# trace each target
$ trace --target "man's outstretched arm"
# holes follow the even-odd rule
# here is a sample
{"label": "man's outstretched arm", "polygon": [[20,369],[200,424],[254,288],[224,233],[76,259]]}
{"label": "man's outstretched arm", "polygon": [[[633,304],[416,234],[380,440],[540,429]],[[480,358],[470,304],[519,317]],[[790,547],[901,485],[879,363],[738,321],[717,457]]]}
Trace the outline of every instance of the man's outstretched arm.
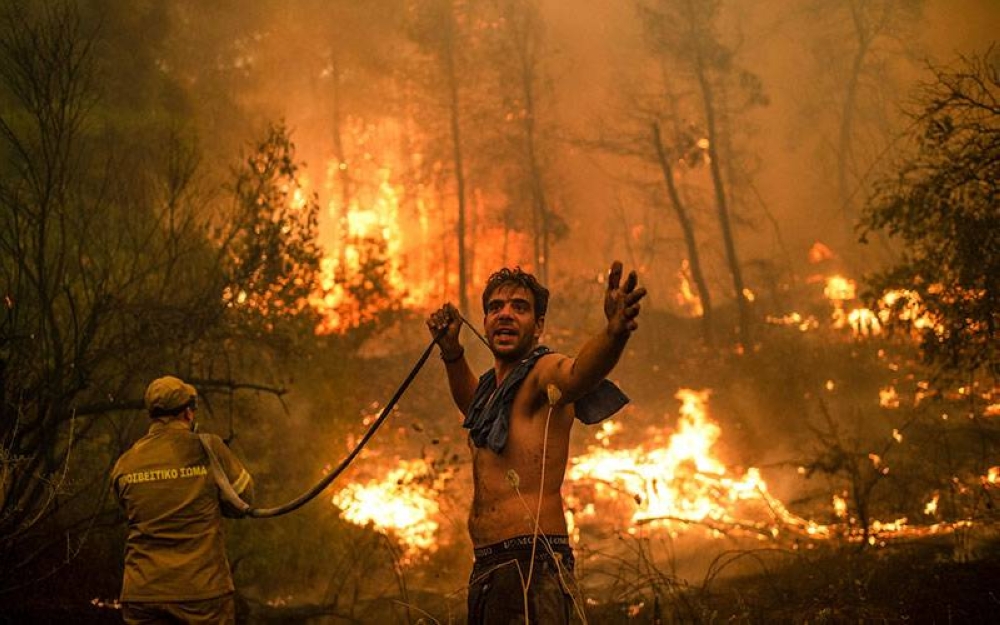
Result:
{"label": "man's outstretched arm", "polygon": [[623,266],[619,261],[614,261],[609,272],[604,301],[604,309],[607,325],[587,341],[575,358],[562,358],[544,359],[540,362],[539,379],[542,389],[553,383],[561,392],[560,404],[572,403],[594,388],[611,372],[618,362],[631,335],[638,327],[637,318],[640,311],[640,301],[646,294],[646,288],[638,286],[638,279],[635,271],[631,271],[626,279],[622,281]]}

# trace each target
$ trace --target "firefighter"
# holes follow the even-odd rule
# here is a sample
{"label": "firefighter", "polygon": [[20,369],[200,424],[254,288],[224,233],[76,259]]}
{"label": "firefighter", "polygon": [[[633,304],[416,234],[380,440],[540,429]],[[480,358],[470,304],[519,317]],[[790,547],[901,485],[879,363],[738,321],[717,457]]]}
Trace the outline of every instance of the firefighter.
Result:
{"label": "firefighter", "polygon": [[129,624],[174,622],[197,623],[235,623],[234,587],[224,544],[222,516],[239,516],[222,499],[212,471],[224,473],[239,497],[252,503],[253,485],[249,473],[218,436],[196,434],[197,393],[194,387],[171,375],[150,382],[143,399],[152,422],[146,435],[120,457],[113,469],[111,487],[128,519],[121,598],[123,619]]}

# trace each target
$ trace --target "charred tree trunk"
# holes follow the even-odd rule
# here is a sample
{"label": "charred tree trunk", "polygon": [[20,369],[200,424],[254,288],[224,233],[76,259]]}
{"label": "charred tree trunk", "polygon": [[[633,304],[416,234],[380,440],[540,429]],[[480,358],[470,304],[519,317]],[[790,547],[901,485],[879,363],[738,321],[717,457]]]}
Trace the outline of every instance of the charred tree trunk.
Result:
{"label": "charred tree trunk", "polygon": [[709,143],[708,150],[710,168],[718,218],[729,268],[732,277],[738,316],[739,342],[745,347],[749,347],[751,340],[751,316],[746,296],[743,278],[732,229],[725,185],[720,167],[717,131],[715,121],[715,104],[706,66],[700,49],[695,52],[695,71],[699,85]]}
{"label": "charred tree trunk", "polygon": [[672,167],[663,147],[659,126],[655,121],[652,125],[652,137],[670,201],[682,230],[691,268],[692,278],[695,283],[702,309],[702,326],[703,338],[707,346],[714,345],[714,338],[712,326],[712,307],[710,294],[702,270],[693,224],[681,199],[674,181]]}
{"label": "charred tree trunk", "polygon": [[542,171],[537,154],[535,127],[535,111],[533,81],[534,72],[529,59],[525,53],[522,58],[522,92],[525,108],[524,121],[525,145],[530,171],[532,194],[533,216],[532,222],[535,230],[534,254],[539,278],[544,285],[548,283],[548,265],[550,241],[549,242],[550,229],[548,221],[548,209],[545,194]]}
{"label": "charred tree trunk", "polygon": [[[339,242],[345,241],[348,233],[347,223],[349,203],[352,191],[350,173],[348,169],[347,159],[343,143],[343,117],[341,99],[341,71],[339,59],[334,54],[332,74],[332,114],[334,153],[337,160],[337,174],[341,187],[339,211],[335,217],[335,225],[334,240]],[[339,267],[345,267],[345,245],[339,245]]]}
{"label": "charred tree trunk", "polygon": [[444,38],[443,55],[449,100],[450,128],[458,209],[456,225],[456,232],[458,259],[458,285],[460,310],[468,312],[468,266],[467,249],[465,244],[466,228],[466,196],[463,158],[461,146],[460,97],[455,56],[455,27],[453,9],[449,7]]}
{"label": "charred tree trunk", "polygon": [[862,22],[863,18],[859,8],[852,3],[851,7],[852,21],[858,40],[858,47],[854,55],[845,94],[841,118],[837,155],[837,170],[838,192],[842,214],[849,219],[853,212],[850,207],[852,193],[849,180],[849,170],[853,162],[852,139],[858,87],[864,62],[873,40]]}

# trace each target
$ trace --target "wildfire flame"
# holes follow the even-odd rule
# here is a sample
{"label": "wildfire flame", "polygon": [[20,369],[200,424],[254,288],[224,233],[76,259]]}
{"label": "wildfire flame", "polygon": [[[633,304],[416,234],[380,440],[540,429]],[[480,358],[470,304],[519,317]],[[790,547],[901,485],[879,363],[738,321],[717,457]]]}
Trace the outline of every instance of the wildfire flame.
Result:
{"label": "wildfire flame", "polygon": [[690,265],[687,259],[684,259],[678,272],[679,286],[678,292],[676,296],[676,301],[678,305],[685,314],[690,317],[698,317],[702,316],[704,312],[702,303],[700,298],[694,291],[692,287],[690,278],[691,274]]}
{"label": "wildfire flame", "polygon": [[[675,430],[655,432],[637,447],[613,446],[612,440],[623,428],[615,421],[606,422],[596,431],[593,444],[582,454],[571,458],[566,481],[567,522],[571,535],[578,540],[583,524],[608,521],[603,506],[627,504],[633,507],[628,517],[617,520],[628,532],[665,531],[675,535],[692,527],[707,528],[714,537],[741,531],[765,540],[788,538],[816,541],[839,538],[882,546],[892,538],[911,538],[947,532],[971,526],[969,519],[912,526],[905,517],[890,521],[872,520],[867,528],[859,526],[850,509],[848,492],[832,495],[830,516],[838,522],[827,524],[796,515],[771,493],[759,470],[752,467],[741,473],[731,471],[717,456],[715,448],[723,430],[707,416],[708,390],[680,389],[675,396],[682,402]],[[395,536],[404,548],[403,563],[410,563],[438,549],[441,512],[438,502],[449,476],[435,473],[425,460],[402,461],[381,480],[351,483],[332,499],[347,520]],[[979,480],[985,488],[1000,486],[1000,466],[993,466]],[[880,455],[872,453],[867,457],[876,471],[890,472]],[[936,492],[924,507],[924,515],[936,516],[939,496]],[[894,430],[893,437],[900,444],[903,436]],[[516,483],[516,474],[507,477]]]}
{"label": "wildfire flame", "polygon": [[[421,309],[455,296],[459,284],[454,236],[457,217],[457,203],[442,162],[428,161],[427,155],[403,149],[414,129],[386,119],[376,123],[352,116],[345,120],[342,129],[343,153],[353,155],[350,159],[328,158],[319,196],[327,198],[321,242],[327,254],[321,265],[321,284],[310,303],[324,318],[317,331],[318,335],[345,331],[373,320],[381,311],[398,308]],[[481,284],[498,265],[516,262],[530,271],[534,240],[531,232],[515,230],[498,220],[496,207],[510,203],[509,197],[489,196],[481,187],[469,187],[467,195],[466,244],[475,240],[475,254],[469,254],[466,270],[470,284]]]}
{"label": "wildfire flame", "polygon": [[[830,316],[830,325],[835,329],[849,329],[854,337],[869,338],[882,334],[886,325],[894,318],[907,323],[914,333],[930,329],[939,334],[944,333],[944,329],[923,306],[917,293],[906,290],[894,290],[886,292],[878,301],[875,310],[864,307],[854,307],[850,305],[857,297],[857,286],[854,280],[837,274],[823,278],[817,275],[812,279],[824,281],[823,293],[833,306]],[[797,327],[802,332],[819,328],[820,324],[814,317],[792,312],[784,315],[769,315],[764,318],[768,324]]]}
{"label": "wildfire flame", "polygon": [[[715,535],[744,530],[767,540],[786,536],[819,540],[837,537],[879,545],[894,537],[912,537],[950,531],[971,525],[967,519],[912,527],[904,517],[890,521],[871,520],[867,527],[860,527],[850,508],[851,494],[846,492],[831,495],[830,525],[796,515],[771,493],[758,468],[732,471],[717,457],[715,447],[722,434],[721,427],[707,416],[709,390],[680,389],[675,396],[682,403],[675,429],[655,431],[635,448],[615,443],[624,428],[618,421],[608,421],[596,429],[595,442],[582,454],[570,459],[566,477],[567,523],[571,534],[577,537],[583,524],[608,518],[597,511],[605,504],[632,506],[620,521],[632,534],[642,529],[675,533],[692,526],[707,528]],[[404,562],[437,550],[441,514],[438,499],[445,485],[433,475],[426,461],[402,461],[382,479],[352,484],[333,497],[345,519],[396,536],[404,548]],[[831,327],[850,330],[856,337],[872,337],[880,333],[892,315],[909,322],[914,329],[937,328],[925,314],[915,294],[903,291],[886,293],[876,310],[849,307],[857,292],[854,281],[837,275],[828,277],[823,291],[832,304]],[[400,194],[390,186],[370,209],[352,208],[359,214],[348,220],[352,233],[360,238],[381,237],[384,242],[402,235],[391,226]],[[767,321],[808,331],[821,325],[815,317],[793,313]],[[691,291],[685,265],[679,274],[682,286],[678,304],[696,312],[700,303]],[[901,396],[892,385],[881,388],[878,401],[883,408],[899,409]],[[985,488],[1000,485],[1000,467],[994,466],[978,479]],[[889,471],[882,457],[873,453],[868,456],[874,470],[886,475]],[[938,493],[923,507],[926,516],[938,515]],[[1000,415],[1000,406],[990,394],[986,417]],[[926,383],[920,383],[912,401],[918,404],[927,392]],[[322,304],[334,311],[340,305],[335,298]],[[339,255],[351,260],[349,242]],[[892,438],[902,444],[902,432],[893,429]],[[832,393],[836,384],[830,379],[825,388]],[[402,273],[389,273],[394,279],[403,280]],[[332,272],[338,267],[331,256]]]}
{"label": "wildfire flame", "polygon": [[441,511],[436,496],[443,486],[440,477],[431,481],[432,468],[425,460],[403,460],[381,480],[370,480],[366,482],[353,482],[333,496],[332,502],[341,510],[343,518],[353,523],[364,526],[371,524],[378,531],[395,536],[402,545],[404,551],[402,561],[408,563],[423,553],[432,553],[437,550],[436,536],[439,526],[437,519]]}
{"label": "wildfire flame", "polygon": [[[402,306],[417,307],[425,304],[431,294],[430,281],[404,275],[402,261],[415,242],[407,240],[399,213],[402,188],[393,183],[393,173],[391,167],[383,166],[371,172],[373,192],[365,195],[364,201],[357,196],[350,199],[344,207],[338,200],[330,200],[327,209],[330,220],[341,220],[344,232],[328,246],[327,256],[321,260],[321,287],[311,303],[322,315],[322,320],[317,330],[317,334],[327,334],[355,327],[366,321],[377,311],[391,306],[394,299]],[[366,293],[378,293],[371,301],[361,302],[349,287],[355,283]],[[337,172],[340,168],[330,165],[327,172]]]}
{"label": "wildfire flame", "polygon": [[[636,502],[629,531],[634,532],[642,525],[673,530],[687,524],[698,524],[717,529],[742,528],[768,536],[776,536],[780,525],[811,535],[826,535],[828,528],[793,515],[779,501],[769,494],[767,485],[756,468],[750,468],[741,475],[733,475],[714,454],[714,447],[721,434],[721,428],[707,417],[706,406],[710,391],[682,389],[675,396],[681,401],[680,416],[675,431],[664,439],[666,432],[656,433],[648,443],[638,448],[607,448],[608,430],[601,431],[600,446],[592,446],[587,453],[572,459],[567,475],[571,489],[583,484],[592,485],[597,498],[619,498],[624,494]],[[593,506],[584,506],[572,514],[570,526],[574,528],[595,514]],[[749,512],[749,508],[758,508],[773,520],[762,522],[739,517],[740,511]]]}
{"label": "wildfire flame", "polygon": [[[790,535],[813,540],[823,540],[838,536],[855,542],[866,538],[871,545],[884,546],[889,539],[918,537],[953,531],[971,526],[971,520],[935,523],[928,525],[910,525],[905,517],[890,521],[872,520],[867,528],[858,526],[850,511],[848,493],[832,496],[832,512],[839,524],[825,524],[795,515],[767,491],[768,487],[757,468],[749,468],[742,475],[732,474],[712,452],[721,432],[720,427],[706,416],[708,392],[682,389],[676,395],[683,402],[676,430],[665,441],[662,433],[653,436],[647,443],[635,448],[608,449],[609,430],[601,431],[598,445],[592,445],[586,454],[573,459],[568,473],[570,492],[586,484],[592,485],[596,499],[613,500],[631,499],[635,506],[628,532],[633,533],[641,526],[664,529],[675,534],[686,526],[695,525],[707,528],[717,535],[733,531],[749,531],[764,539]],[[593,502],[580,506],[583,496],[571,496],[570,528],[578,536],[578,525],[597,515]],[[980,480],[985,487],[992,487],[1000,482],[1000,467],[992,467]],[[883,473],[890,472],[879,455],[871,453],[869,459],[876,470]],[[925,515],[936,515],[939,496],[936,492],[924,508]],[[903,439],[897,432],[893,436],[898,443]]]}

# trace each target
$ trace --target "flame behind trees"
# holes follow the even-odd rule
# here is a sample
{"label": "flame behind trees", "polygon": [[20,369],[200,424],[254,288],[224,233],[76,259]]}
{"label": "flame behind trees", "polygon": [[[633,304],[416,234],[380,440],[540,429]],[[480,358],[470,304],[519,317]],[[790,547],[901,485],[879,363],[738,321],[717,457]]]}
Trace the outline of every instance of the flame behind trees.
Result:
{"label": "flame behind trees", "polygon": [[476,73],[469,71],[469,54],[476,46],[476,39],[468,32],[474,21],[467,13],[468,7],[459,6],[451,0],[420,0],[412,4],[408,28],[410,37],[422,54],[424,62],[416,77],[428,94],[441,93],[436,104],[447,121],[440,137],[450,148],[448,155],[440,160],[449,163],[448,172],[453,181],[456,200],[455,238],[456,245],[459,308],[468,311],[469,246],[467,246],[469,209],[468,169],[465,153],[467,138],[464,127],[468,105],[465,99],[469,91],[466,81]]}
{"label": "flame behind trees", "polygon": [[[767,104],[759,77],[739,66],[737,54],[722,34],[723,6],[718,2],[693,2],[689,0],[645,0],[636,3],[644,42],[642,88],[629,88],[629,110],[626,123],[599,139],[598,145],[603,151],[642,160],[650,171],[658,171],[665,198],[683,233],[687,258],[681,260],[688,266],[702,312],[702,333],[705,344],[715,343],[715,320],[720,317],[717,300],[710,295],[712,267],[705,263],[714,250],[705,251],[716,237],[723,247],[726,269],[731,279],[737,331],[736,341],[745,347],[752,343],[752,298],[744,280],[736,229],[744,210],[739,197],[750,187],[745,172],[750,161],[738,151],[735,128],[745,126],[736,122],[751,109]],[[703,213],[714,212],[717,230],[707,230]],[[649,182],[641,179],[638,186],[647,187]]]}
{"label": "flame behind trees", "polygon": [[[925,327],[921,332],[921,346],[927,359],[962,377],[973,371],[985,372],[996,386],[1000,372],[1000,76],[995,49],[985,55],[963,60],[959,69],[935,69],[936,80],[924,87],[921,99],[922,110],[913,115],[921,132],[914,152],[901,162],[897,172],[879,182],[862,221],[864,235],[882,231],[904,244],[898,263],[875,276],[872,283],[876,294],[901,289],[915,293],[923,310],[942,327]],[[907,305],[911,298],[899,301]]]}
{"label": "flame behind trees", "polygon": [[314,195],[307,194],[298,184],[299,164],[295,162],[295,147],[284,124],[269,126],[266,137],[257,143],[240,168],[234,172],[234,209],[229,222],[217,228],[220,248],[226,252],[227,283],[222,296],[228,306],[253,311],[252,321],[264,320],[266,330],[273,330],[273,318],[279,316],[315,325],[316,321],[308,302],[316,287],[322,253],[316,241],[319,208]]}
{"label": "flame behind trees", "polygon": [[[752,317],[733,225],[739,166],[734,162],[740,157],[733,148],[731,119],[743,112],[734,104],[738,96],[742,96],[745,109],[766,104],[759,77],[737,66],[734,53],[722,40],[719,27],[721,4],[717,2],[696,2],[689,0],[660,0],[639,3],[647,44],[652,54],[662,59],[665,72],[670,72],[670,81],[677,80],[688,87],[692,94],[685,106],[695,118],[705,137],[696,146],[703,147],[718,225],[732,282],[738,320],[739,341],[744,347],[752,345]],[[666,86],[668,102],[675,106],[672,93],[679,88],[675,85]],[[658,131],[654,138],[658,152],[662,148]],[[706,334],[706,340],[711,340],[711,334]]]}

